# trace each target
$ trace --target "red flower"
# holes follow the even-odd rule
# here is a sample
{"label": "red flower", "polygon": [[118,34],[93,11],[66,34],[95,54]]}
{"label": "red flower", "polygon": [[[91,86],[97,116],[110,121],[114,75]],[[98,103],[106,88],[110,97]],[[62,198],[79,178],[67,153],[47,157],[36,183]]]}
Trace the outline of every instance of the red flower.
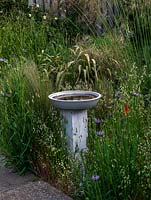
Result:
{"label": "red flower", "polygon": [[124,114],[127,116],[130,111],[129,106],[128,108],[128,103],[125,103],[124,108]]}

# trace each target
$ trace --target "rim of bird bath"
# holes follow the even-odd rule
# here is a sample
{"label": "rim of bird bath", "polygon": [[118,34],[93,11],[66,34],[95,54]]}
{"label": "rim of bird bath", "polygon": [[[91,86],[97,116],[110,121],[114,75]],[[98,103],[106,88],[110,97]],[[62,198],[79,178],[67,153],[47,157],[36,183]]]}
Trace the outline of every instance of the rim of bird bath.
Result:
{"label": "rim of bird bath", "polygon": [[[67,91],[57,92],[49,95],[48,97],[52,102],[52,104],[56,107],[61,110],[86,110],[93,107],[97,104],[99,100],[102,96],[102,95],[96,92],[81,90],[70,90],[72,91]],[[71,97],[72,99],[69,98]]]}

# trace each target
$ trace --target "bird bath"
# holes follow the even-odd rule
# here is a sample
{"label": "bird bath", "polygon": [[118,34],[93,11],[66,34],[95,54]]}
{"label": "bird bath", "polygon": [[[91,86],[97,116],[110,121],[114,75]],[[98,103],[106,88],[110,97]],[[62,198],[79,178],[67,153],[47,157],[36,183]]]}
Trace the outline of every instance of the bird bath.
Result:
{"label": "bird bath", "polygon": [[87,109],[94,107],[98,102],[102,95],[96,92],[88,91],[76,90],[74,91],[65,91],[54,93],[48,96],[48,97],[51,101],[53,105],[54,106],[60,110],[65,122],[65,126],[67,138],[67,141],[69,145],[72,152],[76,152],[75,151],[77,147],[79,151],[83,150],[84,152],[87,148],[86,144],[86,140],[88,135],[88,128],[87,124],[88,122],[87,113]]}

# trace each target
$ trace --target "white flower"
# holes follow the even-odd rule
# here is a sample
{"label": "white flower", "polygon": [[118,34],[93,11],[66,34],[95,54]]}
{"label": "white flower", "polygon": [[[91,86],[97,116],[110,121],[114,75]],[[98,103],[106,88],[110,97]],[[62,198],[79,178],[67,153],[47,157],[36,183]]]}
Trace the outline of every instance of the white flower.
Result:
{"label": "white flower", "polygon": [[30,19],[31,18],[31,14],[29,14]]}
{"label": "white flower", "polygon": [[53,19],[57,20],[59,18],[56,17]]}
{"label": "white flower", "polygon": [[39,4],[36,4],[36,7],[39,8]]}
{"label": "white flower", "polygon": [[45,14],[43,17],[43,20],[47,20],[45,19],[47,18]]}

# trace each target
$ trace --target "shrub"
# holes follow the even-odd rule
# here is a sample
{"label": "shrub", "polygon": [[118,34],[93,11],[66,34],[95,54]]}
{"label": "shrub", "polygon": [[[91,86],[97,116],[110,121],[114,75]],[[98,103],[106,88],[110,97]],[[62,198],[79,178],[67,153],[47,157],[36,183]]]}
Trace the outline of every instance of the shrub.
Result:
{"label": "shrub", "polygon": [[31,13],[31,17],[26,14],[22,12],[20,12],[17,16],[13,13],[11,13],[10,19],[4,18],[3,22],[0,26],[1,26],[0,32],[1,46],[2,46],[1,51],[1,56],[10,61],[14,57],[19,59],[22,58],[33,60],[34,62],[39,64],[40,57],[42,53],[43,52],[54,56],[55,55],[60,54],[67,49],[67,42],[62,32],[60,32],[56,29],[50,26],[49,22],[47,20],[43,20],[36,22],[37,18],[33,15]]}
{"label": "shrub", "polygon": [[0,5],[1,11],[3,11],[5,13],[9,14],[9,12],[10,12],[14,9],[20,8],[18,9],[23,9],[27,10],[27,1],[25,0],[8,0],[10,1],[6,0],[2,0],[0,1]]}

